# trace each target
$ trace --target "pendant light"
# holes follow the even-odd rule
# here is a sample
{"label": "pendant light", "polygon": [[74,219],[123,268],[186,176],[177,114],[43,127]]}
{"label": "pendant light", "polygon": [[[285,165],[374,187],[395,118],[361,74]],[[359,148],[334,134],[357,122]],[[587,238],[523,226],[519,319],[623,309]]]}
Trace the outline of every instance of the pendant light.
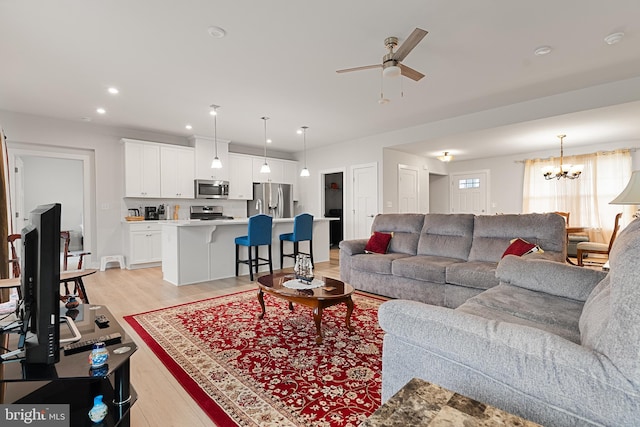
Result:
{"label": "pendant light", "polygon": [[215,152],[215,156],[212,161],[211,168],[216,169],[222,168],[222,163],[219,158],[218,155],[217,129],[217,109],[221,107],[212,103],[210,113],[214,118],[214,136]]}
{"label": "pendant light", "polygon": [[310,175],[309,171],[307,167],[307,160],[306,139],[306,132],[308,128],[308,126],[303,126],[301,127],[303,135],[304,151],[304,167],[301,171],[300,173],[300,177],[309,177]]}
{"label": "pendant light", "polygon": [[271,172],[270,168],[267,162],[267,121],[270,118],[265,116],[265,117],[260,118],[264,121],[264,164],[261,166],[260,173],[264,173],[267,174]]}

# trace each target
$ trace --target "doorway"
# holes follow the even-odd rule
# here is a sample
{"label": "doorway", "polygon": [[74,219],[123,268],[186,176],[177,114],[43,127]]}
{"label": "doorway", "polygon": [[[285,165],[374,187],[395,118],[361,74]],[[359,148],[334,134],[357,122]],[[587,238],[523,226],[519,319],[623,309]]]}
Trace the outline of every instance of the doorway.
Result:
{"label": "doorway", "polygon": [[324,188],[324,217],[333,219],[329,222],[330,230],[330,248],[333,249],[337,248],[340,241],[344,239],[343,224],[343,209],[344,201],[343,192],[344,186],[343,171],[338,172],[325,173],[323,178]]}
{"label": "doorway", "polygon": [[353,234],[350,238],[355,239],[368,238],[371,233],[371,227],[375,216],[379,213],[378,204],[378,163],[365,164],[352,166],[351,170],[353,178],[353,186],[352,190],[353,204]]}
{"label": "doorway", "polygon": [[45,149],[32,148],[25,144],[16,144],[9,148],[9,165],[11,173],[11,199],[12,233],[18,233],[29,221],[30,212],[39,205],[53,203],[62,203],[61,230],[69,230],[71,236],[70,249],[74,251],[91,251],[92,241],[91,192],[91,157],[89,153],[69,152],[56,152]]}
{"label": "doorway", "polygon": [[477,215],[485,215],[488,213],[489,197],[489,170],[480,170],[471,172],[452,174],[450,178],[451,189],[450,198],[450,213],[471,213]]}

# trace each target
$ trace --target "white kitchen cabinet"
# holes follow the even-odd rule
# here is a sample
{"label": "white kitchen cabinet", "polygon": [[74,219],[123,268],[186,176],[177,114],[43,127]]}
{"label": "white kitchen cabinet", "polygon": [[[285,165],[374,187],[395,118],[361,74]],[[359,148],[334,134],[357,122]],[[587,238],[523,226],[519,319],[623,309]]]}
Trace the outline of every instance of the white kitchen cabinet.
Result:
{"label": "white kitchen cabinet", "polygon": [[254,157],[253,160],[253,182],[263,182],[284,183],[284,161],[279,159],[267,158],[267,162],[270,168],[271,172],[268,174],[261,173],[260,170],[264,162],[264,157],[260,158]]}
{"label": "white kitchen cabinet", "polygon": [[194,149],[190,147],[185,147],[165,145],[161,145],[160,149],[161,171],[161,197],[170,198],[181,198],[194,199]]}
{"label": "white kitchen cabinet", "polygon": [[294,161],[284,161],[284,178],[283,183],[292,185],[292,192],[294,201],[299,201],[298,184],[298,179],[299,173],[298,166],[298,162]]}
{"label": "white kitchen cabinet", "polygon": [[218,169],[211,169],[211,163],[215,155],[215,142],[213,138],[206,138],[197,136],[190,139],[194,142],[195,152],[195,179],[214,180],[229,180],[230,172],[230,167],[228,159],[228,146],[230,141],[223,141],[218,138],[218,158],[221,160],[222,168]]}
{"label": "white kitchen cabinet", "polygon": [[125,262],[128,269],[156,266],[160,265],[162,258],[161,245],[162,233],[160,224],[156,222],[145,222],[140,222],[126,223],[124,230],[124,244]]}
{"label": "white kitchen cabinet", "polygon": [[160,145],[141,141],[123,139],[124,145],[125,185],[125,197],[160,197],[161,193],[160,180]]}
{"label": "white kitchen cabinet", "polygon": [[247,200],[251,200],[253,197],[252,164],[253,158],[249,156],[239,154],[229,153],[228,157],[229,167],[229,199]]}

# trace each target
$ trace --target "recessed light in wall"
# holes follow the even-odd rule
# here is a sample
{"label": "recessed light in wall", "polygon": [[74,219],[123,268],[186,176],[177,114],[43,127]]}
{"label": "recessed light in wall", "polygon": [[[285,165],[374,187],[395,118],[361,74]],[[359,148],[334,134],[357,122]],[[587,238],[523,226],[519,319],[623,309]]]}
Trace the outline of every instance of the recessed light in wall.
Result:
{"label": "recessed light in wall", "polygon": [[619,42],[623,39],[625,33],[621,32],[617,32],[609,35],[604,38],[605,43],[609,45],[611,45],[615,44]]}
{"label": "recessed light in wall", "polygon": [[216,26],[210,26],[207,30],[207,31],[211,37],[217,38],[221,38],[225,37],[226,33],[226,32],[223,28]]}
{"label": "recessed light in wall", "polygon": [[96,111],[99,114],[106,114],[106,110],[103,108],[97,108]]}
{"label": "recessed light in wall", "polygon": [[109,93],[114,95],[119,93],[119,90],[117,88],[113,87],[109,87],[108,90]]}
{"label": "recessed light in wall", "polygon": [[185,124],[185,128],[188,130],[191,130],[192,129],[192,125],[188,124],[186,126]]}
{"label": "recessed light in wall", "polygon": [[537,56],[543,56],[549,54],[552,50],[553,49],[549,46],[542,46],[535,49],[534,54]]}

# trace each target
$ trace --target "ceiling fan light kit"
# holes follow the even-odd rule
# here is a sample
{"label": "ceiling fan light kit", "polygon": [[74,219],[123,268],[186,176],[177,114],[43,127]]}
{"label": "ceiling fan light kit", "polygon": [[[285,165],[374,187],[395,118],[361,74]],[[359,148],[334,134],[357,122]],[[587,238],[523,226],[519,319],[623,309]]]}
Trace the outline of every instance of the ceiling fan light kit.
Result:
{"label": "ceiling fan light kit", "polygon": [[560,140],[561,147],[560,156],[560,167],[552,166],[547,166],[542,169],[543,176],[547,180],[557,179],[558,181],[560,178],[571,179],[575,179],[579,178],[583,170],[584,166],[580,164],[578,165],[564,164],[563,157],[563,139],[567,136],[563,134],[557,136]]}
{"label": "ceiling fan light kit", "polygon": [[387,37],[384,42],[385,46],[388,50],[388,53],[384,55],[380,64],[364,66],[339,70],[335,72],[342,73],[377,68],[383,68],[383,76],[388,77],[397,77],[401,75],[418,82],[425,75],[401,63],[404,59],[428,33],[427,31],[416,27],[409,36],[399,48],[394,52],[395,47],[398,45],[398,37]]}

